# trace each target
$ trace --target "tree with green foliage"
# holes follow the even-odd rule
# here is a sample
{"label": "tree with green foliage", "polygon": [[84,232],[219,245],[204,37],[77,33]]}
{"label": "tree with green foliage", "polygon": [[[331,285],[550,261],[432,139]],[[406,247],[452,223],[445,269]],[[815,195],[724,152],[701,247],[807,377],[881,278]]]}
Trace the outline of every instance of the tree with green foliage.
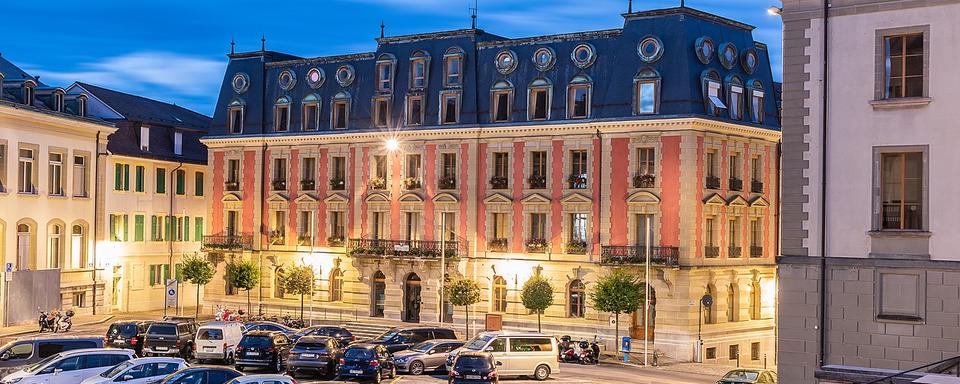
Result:
{"label": "tree with green foliage", "polygon": [[642,308],[644,298],[643,283],[639,282],[639,277],[628,272],[620,267],[610,273],[599,278],[594,289],[589,295],[595,309],[615,314],[615,341],[619,344],[619,314],[624,313],[634,312]]}
{"label": "tree with green foliage", "polygon": [[469,306],[480,302],[480,289],[479,285],[476,281],[466,278],[458,278],[444,285],[445,290],[444,294],[447,299],[452,305],[465,307],[466,325],[466,337],[470,338],[469,325]]}
{"label": "tree with green foliage", "polygon": [[204,258],[196,254],[184,256],[182,260],[182,275],[185,281],[191,283],[196,284],[197,288],[196,299],[196,315],[199,319],[200,303],[200,287],[209,283],[212,279],[215,273],[213,265]]}
{"label": "tree with green foliage", "polygon": [[550,282],[540,274],[537,274],[526,281],[522,289],[521,298],[524,307],[529,310],[536,311],[538,320],[538,332],[541,332],[541,316],[543,312],[553,304],[554,289]]}
{"label": "tree with green foliage", "polygon": [[312,294],[313,287],[314,273],[312,267],[308,265],[295,266],[289,271],[284,274],[283,279],[283,287],[286,292],[293,294],[299,294],[301,297],[300,320],[302,321],[304,317],[304,296],[308,294]]}
{"label": "tree with green foliage", "polygon": [[251,313],[250,290],[258,286],[260,279],[260,271],[258,265],[251,260],[245,260],[241,259],[232,261],[226,265],[226,280],[233,286],[246,291],[247,301],[247,313]]}

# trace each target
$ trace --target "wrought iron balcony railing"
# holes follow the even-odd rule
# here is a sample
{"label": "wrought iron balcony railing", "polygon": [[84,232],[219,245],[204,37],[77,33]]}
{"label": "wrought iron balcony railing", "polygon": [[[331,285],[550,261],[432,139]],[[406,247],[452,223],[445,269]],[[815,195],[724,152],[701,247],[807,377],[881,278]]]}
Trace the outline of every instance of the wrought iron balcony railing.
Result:
{"label": "wrought iron balcony railing", "polygon": [[654,188],[656,179],[655,175],[649,174],[638,174],[633,177],[633,188]]}
{"label": "wrought iron balcony railing", "polygon": [[545,189],[547,185],[546,176],[542,175],[535,174],[528,177],[529,189]]}
{"label": "wrought iron balcony railing", "polygon": [[209,235],[203,236],[202,243],[202,248],[205,250],[240,251],[245,250],[252,250],[253,239],[253,235],[224,235]]}
{"label": "wrought iron balcony railing", "polygon": [[704,246],[704,253],[705,257],[710,258],[714,258],[719,257],[720,253],[720,247],[718,246],[711,246],[707,245],[709,246]]}
{"label": "wrought iron balcony railing", "polygon": [[413,240],[349,239],[348,252],[353,257],[388,258],[439,260],[441,253],[448,259],[465,256],[466,243],[459,241],[445,241],[441,252],[441,241]]}
{"label": "wrought iron balcony railing", "polygon": [[762,193],[764,189],[764,184],[762,181],[752,180],[751,185],[751,192],[756,193]]}
{"label": "wrought iron balcony railing", "polygon": [[751,246],[750,249],[750,257],[762,257],[763,255],[763,247],[761,246]]}
{"label": "wrought iron balcony railing", "polygon": [[737,258],[742,256],[742,247],[738,246],[729,246],[728,249],[728,257],[733,258]]}
{"label": "wrought iron balcony railing", "polygon": [[[608,265],[642,265],[646,263],[646,246],[641,245],[627,246],[613,246],[607,245],[601,247],[601,264]],[[674,267],[679,265],[679,247],[657,246],[651,246],[650,260],[652,265]]]}
{"label": "wrought iron balcony railing", "polygon": [[310,191],[308,190],[313,190],[316,188],[316,184],[314,180],[309,180],[305,179],[300,181],[300,189]]}
{"label": "wrought iron balcony railing", "polygon": [[738,178],[731,178],[727,181],[729,182],[728,186],[731,191],[742,191],[743,189],[743,180]]}
{"label": "wrought iron balcony railing", "polygon": [[507,189],[508,187],[508,180],[506,177],[500,176],[495,176],[490,179],[491,187],[493,189]]}
{"label": "wrought iron balcony railing", "polygon": [[240,183],[237,181],[226,181],[225,184],[225,190],[228,191],[234,192],[235,191],[239,191],[240,189]]}
{"label": "wrought iron balcony railing", "polygon": [[705,179],[705,187],[708,189],[720,189],[720,178],[716,176],[706,176]]}
{"label": "wrought iron balcony railing", "polygon": [[334,178],[329,180],[329,182],[331,190],[345,190],[345,180],[340,178]]}
{"label": "wrought iron balcony railing", "polygon": [[286,180],[273,180],[271,184],[274,191],[281,191],[286,190]]}

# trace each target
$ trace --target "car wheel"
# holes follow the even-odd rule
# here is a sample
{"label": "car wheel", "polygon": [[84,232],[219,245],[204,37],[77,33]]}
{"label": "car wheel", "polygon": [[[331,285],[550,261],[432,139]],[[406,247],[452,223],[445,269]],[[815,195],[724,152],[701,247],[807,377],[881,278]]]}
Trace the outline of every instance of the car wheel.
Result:
{"label": "car wheel", "polygon": [[549,377],[550,373],[550,368],[546,365],[539,365],[536,369],[534,373],[534,378],[539,381],[541,381],[545,380]]}
{"label": "car wheel", "polygon": [[381,383],[382,379],[381,371],[378,370],[376,373],[374,380],[374,383],[378,384]]}
{"label": "car wheel", "polygon": [[244,369],[244,367],[239,365],[236,365],[235,368],[237,371],[242,372]]}
{"label": "car wheel", "polygon": [[229,365],[233,365],[235,362],[234,354],[230,353],[227,356],[226,360],[225,358],[225,364]]}
{"label": "car wheel", "polygon": [[390,377],[392,379],[396,378],[397,377],[396,370],[396,366],[392,366],[391,368]]}
{"label": "car wheel", "polygon": [[410,363],[408,370],[411,375],[419,375],[423,374],[424,370],[424,364],[419,361],[415,361]]}
{"label": "car wheel", "polygon": [[276,373],[280,373],[282,370],[282,363],[280,357],[278,356],[275,361],[273,368],[273,369]]}

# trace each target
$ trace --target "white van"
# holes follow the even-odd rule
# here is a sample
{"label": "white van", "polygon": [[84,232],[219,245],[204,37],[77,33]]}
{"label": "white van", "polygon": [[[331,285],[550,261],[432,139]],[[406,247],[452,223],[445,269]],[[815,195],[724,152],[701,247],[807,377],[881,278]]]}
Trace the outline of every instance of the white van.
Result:
{"label": "white van", "polygon": [[4,377],[2,383],[33,384],[78,384],[87,378],[99,375],[116,365],[132,359],[135,351],[126,349],[78,349],[58,353]]}
{"label": "white van", "polygon": [[447,359],[446,365],[448,370],[452,368],[457,355],[463,351],[483,351],[490,352],[496,360],[498,376],[530,376],[537,380],[545,380],[553,373],[559,371],[559,356],[557,348],[557,342],[554,337],[540,333],[496,331],[498,332],[482,332],[462,347],[451,352]]}
{"label": "white van", "polygon": [[221,360],[228,365],[232,365],[235,360],[234,351],[243,336],[243,324],[239,322],[211,322],[203,325],[198,329],[195,340],[196,349],[195,355],[201,365],[206,360]]}

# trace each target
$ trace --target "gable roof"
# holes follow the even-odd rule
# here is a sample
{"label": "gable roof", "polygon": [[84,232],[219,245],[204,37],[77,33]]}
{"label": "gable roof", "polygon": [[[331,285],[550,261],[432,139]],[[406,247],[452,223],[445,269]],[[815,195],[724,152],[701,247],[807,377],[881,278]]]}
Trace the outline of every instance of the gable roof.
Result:
{"label": "gable roof", "polygon": [[211,118],[180,106],[105,88],[82,82],[75,83],[128,120],[160,125],[172,126],[179,128],[207,132]]}

